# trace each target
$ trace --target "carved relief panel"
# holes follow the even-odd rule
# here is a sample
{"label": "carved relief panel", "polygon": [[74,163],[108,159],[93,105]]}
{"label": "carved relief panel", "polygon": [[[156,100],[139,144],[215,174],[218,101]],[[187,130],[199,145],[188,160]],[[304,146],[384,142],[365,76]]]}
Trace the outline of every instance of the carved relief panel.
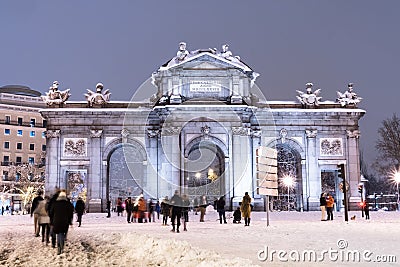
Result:
{"label": "carved relief panel", "polygon": [[64,138],[63,152],[63,156],[66,157],[86,157],[87,155],[87,138]]}
{"label": "carved relief panel", "polygon": [[320,141],[320,155],[323,156],[342,156],[343,154],[343,145],[342,138],[321,138]]}

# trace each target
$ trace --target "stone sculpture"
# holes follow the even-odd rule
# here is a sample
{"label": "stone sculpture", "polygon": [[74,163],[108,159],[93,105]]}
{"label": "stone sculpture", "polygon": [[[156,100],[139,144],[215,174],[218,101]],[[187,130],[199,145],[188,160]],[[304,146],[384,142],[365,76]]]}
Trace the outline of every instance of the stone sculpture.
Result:
{"label": "stone sculpture", "polygon": [[335,100],[341,104],[341,106],[345,106],[352,105],[357,106],[357,104],[361,102],[362,98],[357,96],[357,94],[353,92],[353,83],[349,83],[348,85],[348,89],[346,92],[342,93],[338,91],[337,92],[338,98]]}
{"label": "stone sculpture", "polygon": [[58,89],[59,83],[58,81],[54,81],[52,85],[49,89],[45,96],[42,96],[43,101],[49,106],[53,105],[58,105],[62,106],[64,102],[66,102],[71,94],[69,93],[71,89],[67,89],[63,91],[59,91]]}
{"label": "stone sculpture", "polygon": [[320,94],[321,90],[322,89],[318,89],[313,92],[312,89],[313,84],[311,83],[307,83],[306,86],[306,92],[304,93],[303,91],[297,90],[296,90],[299,95],[297,97],[302,104],[307,107],[308,106],[317,106],[319,105],[319,101],[322,97],[317,96]]}
{"label": "stone sculpture", "polygon": [[110,94],[109,89],[105,90],[104,93],[102,91],[104,87],[102,83],[97,83],[96,88],[96,92],[94,92],[89,89],[87,89],[88,93],[84,94],[88,103],[89,107],[93,107],[95,105],[100,105],[102,106],[109,102],[111,93]]}

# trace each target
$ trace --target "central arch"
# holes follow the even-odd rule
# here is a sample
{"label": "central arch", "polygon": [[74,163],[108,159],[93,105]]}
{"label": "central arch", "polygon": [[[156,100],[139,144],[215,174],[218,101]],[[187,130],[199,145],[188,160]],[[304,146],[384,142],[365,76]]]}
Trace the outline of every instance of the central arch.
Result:
{"label": "central arch", "polygon": [[138,196],[144,192],[145,180],[145,166],[142,164],[145,160],[141,148],[131,144],[118,144],[110,153],[107,161],[108,171],[107,170],[108,177],[107,190],[108,198],[115,203],[118,198],[126,199],[129,196]]}
{"label": "central arch", "polygon": [[186,160],[185,161],[184,171],[185,183],[184,182],[185,190],[191,200],[198,199],[202,196],[206,196],[208,203],[226,194],[225,181],[226,181],[225,174],[226,167],[225,164],[225,154],[221,148],[213,138],[204,139],[203,136],[192,141],[185,151]]}

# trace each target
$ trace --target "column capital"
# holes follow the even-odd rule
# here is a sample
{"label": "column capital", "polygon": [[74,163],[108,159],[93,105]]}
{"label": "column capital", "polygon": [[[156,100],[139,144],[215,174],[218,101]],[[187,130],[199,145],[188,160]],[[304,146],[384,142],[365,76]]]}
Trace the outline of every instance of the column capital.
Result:
{"label": "column capital", "polygon": [[90,137],[93,138],[100,138],[102,134],[103,130],[91,129],[90,132]]}
{"label": "column capital", "polygon": [[317,131],[318,133],[317,129],[313,129],[309,128],[311,129],[307,129],[306,128],[305,133],[308,139],[309,138],[315,138],[317,135]]}
{"label": "column capital", "polygon": [[347,137],[352,138],[359,138],[360,136],[360,131],[358,130],[346,130]]}
{"label": "column capital", "polygon": [[46,134],[46,138],[59,138],[61,133],[61,131],[59,130],[47,130],[45,136]]}

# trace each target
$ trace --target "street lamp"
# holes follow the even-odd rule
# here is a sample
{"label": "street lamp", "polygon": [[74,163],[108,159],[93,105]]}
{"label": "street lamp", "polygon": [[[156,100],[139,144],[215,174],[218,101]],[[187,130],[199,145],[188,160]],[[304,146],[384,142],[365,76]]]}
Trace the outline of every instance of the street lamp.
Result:
{"label": "street lamp", "polygon": [[294,180],[293,177],[292,177],[288,175],[286,176],[284,176],[282,180],[285,186],[287,186],[288,192],[288,211],[290,211],[290,186],[291,188],[294,184]]}
{"label": "street lamp", "polygon": [[397,207],[399,211],[400,209],[400,201],[399,190],[400,176],[400,172],[396,170],[394,173],[393,178],[393,179],[397,186]]}

